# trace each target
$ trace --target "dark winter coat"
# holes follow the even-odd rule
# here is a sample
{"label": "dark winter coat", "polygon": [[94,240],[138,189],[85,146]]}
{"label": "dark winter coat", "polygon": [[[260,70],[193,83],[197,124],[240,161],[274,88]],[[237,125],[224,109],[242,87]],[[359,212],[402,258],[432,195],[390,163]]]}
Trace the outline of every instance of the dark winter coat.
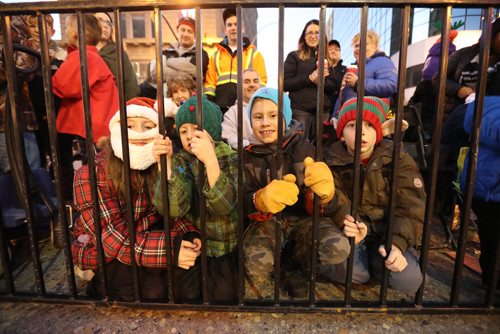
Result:
{"label": "dark winter coat", "polygon": [[[368,225],[367,243],[377,246],[384,243],[388,222],[390,190],[390,182],[393,142],[389,140],[384,139],[375,149],[366,166],[361,165],[360,202],[357,218]],[[393,243],[399,247],[403,252],[408,248],[416,245],[424,219],[426,196],[421,175],[415,162],[410,155],[402,151],[400,155],[400,161],[396,209],[393,230]],[[323,215],[332,217],[334,222],[343,229],[343,220],[346,214],[350,214],[352,195],[352,184],[354,176],[354,157],[347,152],[344,142],[336,142],[325,150],[324,159],[331,169],[334,177],[336,191],[334,199],[323,208]]]}
{"label": "dark winter coat", "polygon": [[[250,145],[246,147],[243,154],[245,179],[245,214],[252,220],[265,221],[271,218],[272,214],[261,214],[254,204],[253,199],[255,192],[264,187],[274,179],[275,179],[278,172],[277,153],[277,144],[270,144],[268,145]],[[303,181],[304,181],[304,159],[309,156],[314,157],[315,149],[313,145],[303,137],[301,132],[302,124],[292,120],[291,126],[285,134],[283,138],[283,167],[282,176],[289,174],[293,174],[298,178],[296,182],[303,195],[305,193]],[[302,196],[299,194],[299,201],[293,206],[285,208],[284,215],[305,216],[303,205]]]}
{"label": "dark winter coat", "polygon": [[[307,60],[301,60],[298,55],[296,50],[287,55],[284,65],[284,90],[288,92],[291,102],[291,108],[294,110],[299,110],[311,113],[316,113],[317,95],[317,86],[309,79],[309,75],[316,70],[316,66],[317,58],[316,53]],[[332,95],[340,89],[342,77],[338,76],[334,76],[334,72],[331,68],[329,76],[325,77],[325,82],[324,93],[328,96]],[[324,98],[324,112],[330,112],[333,106],[332,102],[330,98]]]}

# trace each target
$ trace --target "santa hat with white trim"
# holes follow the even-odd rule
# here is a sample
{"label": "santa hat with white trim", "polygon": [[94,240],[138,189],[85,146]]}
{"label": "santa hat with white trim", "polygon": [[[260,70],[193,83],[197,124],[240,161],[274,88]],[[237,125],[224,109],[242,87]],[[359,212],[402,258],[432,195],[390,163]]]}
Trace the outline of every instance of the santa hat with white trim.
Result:
{"label": "santa hat with white trim", "polygon": [[[149,98],[141,97],[137,97],[129,100],[126,104],[126,111],[127,117],[142,117],[146,118],[150,120],[158,126],[158,112],[154,108],[155,100]],[[120,124],[120,111],[117,111],[111,119],[109,123],[109,128],[111,132],[113,127]]]}

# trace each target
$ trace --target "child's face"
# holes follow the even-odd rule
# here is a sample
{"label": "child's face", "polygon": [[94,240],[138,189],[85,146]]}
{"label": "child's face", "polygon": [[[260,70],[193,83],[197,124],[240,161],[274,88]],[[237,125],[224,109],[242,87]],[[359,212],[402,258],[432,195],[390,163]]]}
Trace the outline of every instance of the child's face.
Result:
{"label": "child's face", "polygon": [[253,104],[251,111],[251,120],[253,132],[257,140],[263,144],[268,144],[276,142],[278,138],[278,107],[275,103],[270,100],[266,99],[256,99]]}
{"label": "child's face", "polygon": [[172,95],[172,99],[177,106],[180,106],[181,102],[188,100],[191,96],[191,92],[186,88],[182,87],[175,87],[173,90]]}
{"label": "child's face", "polygon": [[[362,129],[361,146],[361,159],[366,159],[370,158],[373,152],[377,137],[377,134],[375,129],[371,123],[367,121],[363,121]],[[354,156],[355,144],[356,124],[356,120],[350,120],[345,126],[342,133],[341,140],[344,141],[350,154]]]}
{"label": "child's face", "polygon": [[[155,123],[148,119],[143,117],[127,117],[127,124],[128,128],[137,132],[142,133],[150,130],[156,127]],[[145,139],[129,139],[129,144],[134,144],[139,146],[143,146],[151,142],[154,138],[149,138]]]}
{"label": "child's face", "polygon": [[184,150],[191,154],[193,154],[191,148],[191,140],[192,140],[194,136],[194,132],[196,131],[198,127],[196,124],[188,123],[184,123],[179,129],[179,134],[181,141]]}

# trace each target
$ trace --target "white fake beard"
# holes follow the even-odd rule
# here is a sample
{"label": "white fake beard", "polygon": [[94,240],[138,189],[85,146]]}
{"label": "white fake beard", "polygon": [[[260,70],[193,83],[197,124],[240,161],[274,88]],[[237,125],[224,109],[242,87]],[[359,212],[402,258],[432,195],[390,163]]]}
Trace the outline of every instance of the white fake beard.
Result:
{"label": "white fake beard", "polygon": [[[146,169],[156,162],[152,152],[153,142],[152,140],[151,142],[145,145],[138,145],[129,143],[130,168],[134,170],[144,170]],[[112,127],[110,139],[111,139],[111,145],[115,155],[116,156],[123,161],[123,155],[120,124],[118,124]],[[137,132],[128,128],[129,140],[150,139],[156,134],[158,134],[158,127],[157,127],[145,132]]]}

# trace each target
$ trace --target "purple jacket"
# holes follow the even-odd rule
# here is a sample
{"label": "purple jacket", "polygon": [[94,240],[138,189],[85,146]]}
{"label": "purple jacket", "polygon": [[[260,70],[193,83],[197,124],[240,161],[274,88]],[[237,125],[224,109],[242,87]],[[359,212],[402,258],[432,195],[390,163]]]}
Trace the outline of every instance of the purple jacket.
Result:
{"label": "purple jacket", "polygon": [[[441,42],[436,42],[430,49],[423,68],[422,71],[422,80],[432,80],[433,76],[438,72],[439,68],[439,60],[441,53]],[[456,46],[451,42],[450,42],[448,51],[448,55],[450,55],[456,51]]]}

